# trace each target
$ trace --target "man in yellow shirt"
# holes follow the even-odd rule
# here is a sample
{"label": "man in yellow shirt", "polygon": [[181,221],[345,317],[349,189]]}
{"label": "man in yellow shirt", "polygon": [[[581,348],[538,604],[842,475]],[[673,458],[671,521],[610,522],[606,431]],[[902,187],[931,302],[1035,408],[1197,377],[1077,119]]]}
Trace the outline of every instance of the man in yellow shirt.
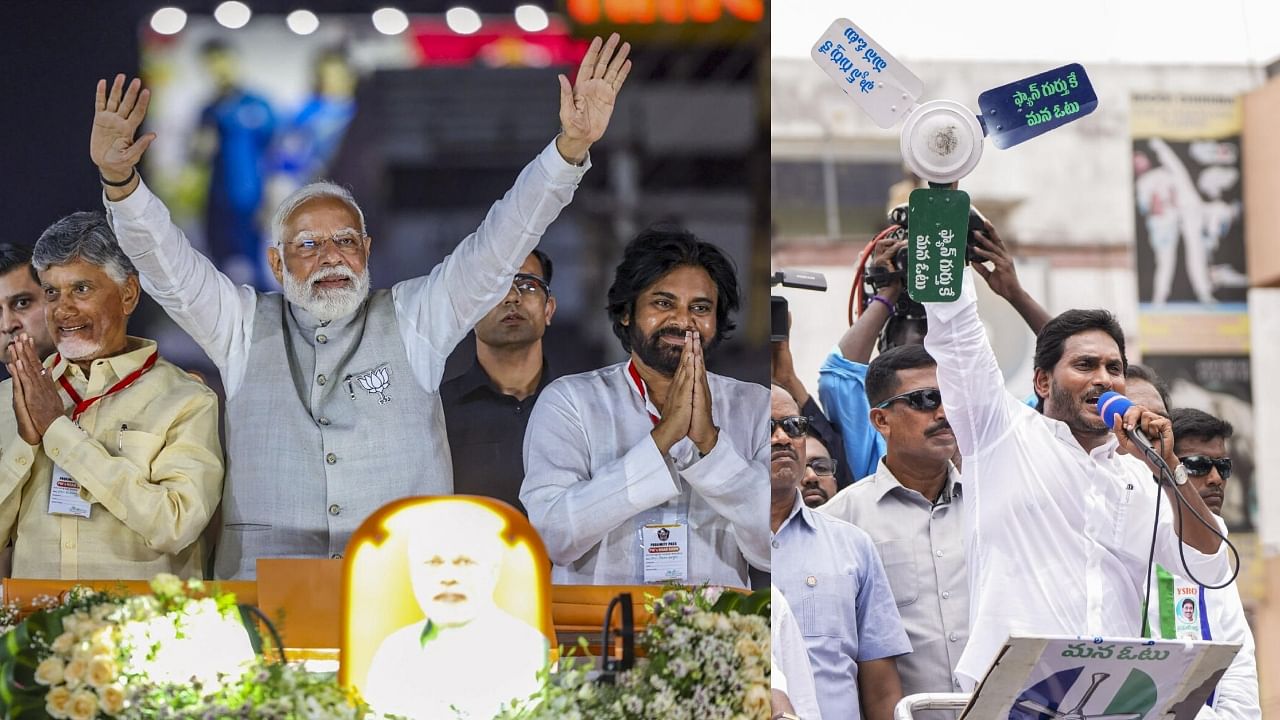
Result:
{"label": "man in yellow shirt", "polygon": [[119,247],[104,214],[82,212],[65,217],[46,230],[34,248],[33,259],[46,301],[46,320],[58,352],[41,362],[32,339],[25,334],[14,344],[8,367],[12,379],[0,383],[0,537],[14,541],[13,573],[15,577],[78,579],[148,579],[160,572],[200,578],[205,555],[200,538],[222,494],[223,466],[217,428],[218,414],[216,394],[158,355],[155,341],[126,336],[126,324],[141,295],[136,269]]}

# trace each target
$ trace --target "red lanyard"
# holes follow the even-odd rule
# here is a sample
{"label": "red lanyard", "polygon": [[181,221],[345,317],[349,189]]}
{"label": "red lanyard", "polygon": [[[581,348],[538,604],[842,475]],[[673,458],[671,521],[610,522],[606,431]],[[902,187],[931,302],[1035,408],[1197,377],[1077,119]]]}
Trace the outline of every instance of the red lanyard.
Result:
{"label": "red lanyard", "polygon": [[[130,373],[102,394],[84,400],[73,387],[67,378],[65,371],[59,378],[59,383],[76,405],[70,418],[75,422],[80,415],[96,402],[108,396],[123,390],[132,384],[154,365],[158,358],[158,352],[153,352],[146,360],[141,367]],[[55,356],[54,365],[61,361],[60,353]]]}
{"label": "red lanyard", "polygon": [[634,361],[628,361],[628,372],[635,388],[640,397],[642,406],[644,406],[655,428],[659,423],[661,418],[648,411],[647,405],[645,385],[634,365]]}

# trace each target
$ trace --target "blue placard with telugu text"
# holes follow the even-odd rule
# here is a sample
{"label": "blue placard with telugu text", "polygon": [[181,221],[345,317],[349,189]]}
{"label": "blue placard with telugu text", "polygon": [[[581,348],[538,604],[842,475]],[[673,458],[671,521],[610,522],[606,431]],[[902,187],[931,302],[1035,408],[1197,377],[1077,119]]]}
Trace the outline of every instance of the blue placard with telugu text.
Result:
{"label": "blue placard with telugu text", "polygon": [[1082,65],[1073,63],[983,92],[979,97],[979,107],[983,124],[994,145],[1002,150],[1012,147],[1091,113],[1098,105],[1097,96]]}

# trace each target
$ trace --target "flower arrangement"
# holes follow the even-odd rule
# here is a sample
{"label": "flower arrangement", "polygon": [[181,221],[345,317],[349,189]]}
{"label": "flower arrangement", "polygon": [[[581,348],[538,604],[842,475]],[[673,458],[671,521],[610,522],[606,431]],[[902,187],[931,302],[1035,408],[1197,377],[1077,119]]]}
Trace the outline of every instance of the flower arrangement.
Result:
{"label": "flower arrangement", "polygon": [[[669,588],[658,598],[645,602],[653,618],[637,640],[646,653],[631,670],[618,674],[612,683],[598,682],[590,665],[566,663],[558,672],[543,671],[541,691],[527,700],[512,703],[496,720],[646,720],[652,718],[686,720],[763,720],[770,715],[768,591],[747,595],[729,591]],[[588,643],[580,638],[579,644],[584,652]]]}
{"label": "flower arrangement", "polygon": [[366,716],[368,708],[338,685],[332,676],[313,675],[294,665],[268,664],[256,656],[232,594],[225,593],[199,597],[206,589],[200,581],[183,582],[172,575],[160,575],[151,582],[151,595],[123,597],[75,588],[61,601],[46,597],[37,603],[41,608],[22,621],[16,621],[16,608],[0,609],[0,623],[12,625],[0,640],[0,712],[12,719],[45,718],[80,720],[115,718],[126,720],[253,718],[288,720],[357,720]]}

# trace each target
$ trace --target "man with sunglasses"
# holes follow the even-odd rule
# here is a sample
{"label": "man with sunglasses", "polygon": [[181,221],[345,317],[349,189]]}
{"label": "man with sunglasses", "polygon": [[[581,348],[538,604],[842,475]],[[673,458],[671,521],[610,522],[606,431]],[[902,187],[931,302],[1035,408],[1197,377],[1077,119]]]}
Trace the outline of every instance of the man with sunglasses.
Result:
{"label": "man with sunglasses", "polygon": [[862,529],[806,506],[800,494],[805,460],[805,439],[811,423],[787,391],[778,385],[771,385],[770,527],[773,533],[773,582],[791,606],[805,609],[797,616],[807,645],[821,713],[826,718],[890,720],[902,690],[896,663],[913,651],[892,598],[884,570],[871,538]]}
{"label": "man with sunglasses", "polygon": [[123,75],[98,83],[89,152],[100,173],[107,210],[123,248],[141,272],[143,288],[196,340],[219,368],[226,392],[228,466],[214,574],[219,578],[255,578],[258,557],[342,557],[351,534],[375,509],[404,496],[452,493],[453,478],[439,389],[447,355],[509,289],[516,271],[572,195],[588,167],[588,150],[606,132],[617,95],[630,70],[629,47],[616,34],[590,44],[573,82],[559,76],[559,135],[521,172],[511,190],[494,205],[476,231],[429,273],[371,292],[367,265],[372,243],[362,211],[347,189],[327,182],[306,184],[283,201],[273,215],[268,259],[285,295],[238,287],[206,257],[194,249],[158,198],[141,182],[136,166],[156,134],[137,135],[151,97],[136,78],[126,87]]}
{"label": "man with sunglasses", "polygon": [[536,248],[523,262],[506,296],[475,325],[475,358],[466,372],[442,384],[440,394],[444,410],[453,465],[455,493],[491,496],[524,511],[518,495],[523,478],[522,444],[531,411],[542,389],[552,380],[544,357],[542,340],[556,310],[556,300],[549,294],[553,267],[550,257]]}
{"label": "man with sunglasses", "polygon": [[[907,247],[905,236],[893,232],[880,239],[873,248],[867,266],[880,269],[888,279],[868,301],[860,316],[844,333],[819,370],[818,395],[827,414],[840,431],[846,459],[854,480],[876,473],[879,460],[887,450],[885,439],[866,421],[871,407],[866,404],[865,385],[869,359],[878,346],[881,352],[899,346],[923,344],[928,324],[922,308],[905,294],[902,274],[894,276],[896,256]],[[978,270],[994,293],[1008,302],[1021,316],[1032,333],[1038,333],[1051,316],[1020,284],[1011,253],[995,232],[988,236],[979,234],[971,236],[976,252],[993,265]]]}
{"label": "man with sunglasses", "polygon": [[[1220,680],[1213,695],[1197,715],[1197,720],[1258,720],[1261,716],[1254,640],[1246,619],[1236,583],[1220,589],[1206,588],[1183,576],[1178,566],[1158,565],[1153,576],[1147,617],[1151,638],[1206,640],[1241,644],[1241,648]],[[1226,442],[1233,436],[1232,424],[1197,409],[1179,408],[1171,412],[1175,453],[1186,472],[1188,480],[1216,516],[1221,517],[1226,484],[1233,472]]]}
{"label": "man with sunglasses", "polygon": [[[969,637],[969,597],[963,526],[965,508],[960,474],[951,461],[956,452],[956,440],[942,406],[935,361],[920,344],[910,344],[887,349],[870,362],[866,375],[866,397],[871,408],[869,422],[886,442],[887,451],[874,473],[838,493],[820,510],[863,529],[874,540],[913,651],[897,660],[904,694],[957,691],[953,673]],[[915,717],[925,720],[955,720],[956,711],[917,711]]]}
{"label": "man with sunglasses", "polygon": [[[1186,484],[1185,469],[1178,464],[1169,420],[1136,404],[1121,417],[1102,418],[1096,402],[1106,390],[1125,390],[1124,334],[1114,316],[1104,310],[1069,310],[1046,323],[1036,340],[1034,387],[1044,406],[1042,415],[1008,391],[977,308],[977,295],[972,273],[964,273],[961,296],[952,303],[925,303],[929,327],[924,346],[937,362],[938,385],[964,462],[967,559],[970,593],[970,638],[955,670],[964,690],[976,686],[1011,634],[1131,637],[1141,630],[1143,597],[1157,505],[1168,506],[1155,529],[1154,559],[1168,567],[1182,567],[1183,557],[1190,574],[1212,585],[1230,576],[1222,523],[1215,529],[1198,522],[1185,507],[1212,517],[1201,496]],[[1157,486],[1152,477],[1162,469],[1139,449],[1124,429],[1146,434],[1173,472],[1174,482]],[[989,223],[981,236],[995,233]]]}

